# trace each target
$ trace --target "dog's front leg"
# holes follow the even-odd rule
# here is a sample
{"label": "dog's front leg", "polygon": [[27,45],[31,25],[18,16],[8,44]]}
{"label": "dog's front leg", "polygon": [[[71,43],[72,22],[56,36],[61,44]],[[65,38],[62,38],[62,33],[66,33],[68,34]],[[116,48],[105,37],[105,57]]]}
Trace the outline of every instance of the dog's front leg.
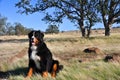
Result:
{"label": "dog's front leg", "polygon": [[30,67],[28,72],[27,77],[31,77],[33,73],[33,69],[34,68]]}
{"label": "dog's front leg", "polygon": [[51,61],[48,57],[47,60],[45,61],[47,61],[44,67],[45,67],[45,69],[42,73],[43,78],[44,77],[47,77],[48,76],[48,72],[50,67],[51,62],[49,61]]}

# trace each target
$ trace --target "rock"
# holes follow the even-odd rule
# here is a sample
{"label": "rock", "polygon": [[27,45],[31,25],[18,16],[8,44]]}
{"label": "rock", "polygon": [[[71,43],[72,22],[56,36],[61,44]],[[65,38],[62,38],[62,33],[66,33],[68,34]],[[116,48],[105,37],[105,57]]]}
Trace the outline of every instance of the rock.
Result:
{"label": "rock", "polygon": [[84,49],[84,51],[82,52],[88,53],[92,53],[99,54],[103,52],[98,48],[96,47],[92,47]]}
{"label": "rock", "polygon": [[118,53],[114,53],[110,54],[107,54],[104,59],[105,62],[115,61],[120,62],[120,54]]}

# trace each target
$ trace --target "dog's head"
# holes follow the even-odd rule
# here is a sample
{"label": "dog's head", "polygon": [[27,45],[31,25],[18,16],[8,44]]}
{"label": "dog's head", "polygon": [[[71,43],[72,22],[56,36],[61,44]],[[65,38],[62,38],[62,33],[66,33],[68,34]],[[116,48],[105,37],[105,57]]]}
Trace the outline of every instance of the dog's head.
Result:
{"label": "dog's head", "polygon": [[36,31],[37,30],[34,30],[32,31],[28,34],[30,45],[35,45],[35,46],[41,43],[43,43],[43,39],[44,35],[40,30]]}

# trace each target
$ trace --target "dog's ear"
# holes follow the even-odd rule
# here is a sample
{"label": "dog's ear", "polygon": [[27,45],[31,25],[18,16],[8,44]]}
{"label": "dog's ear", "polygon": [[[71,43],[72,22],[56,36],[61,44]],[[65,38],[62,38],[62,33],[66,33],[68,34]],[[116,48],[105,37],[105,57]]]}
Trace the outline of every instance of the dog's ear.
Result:
{"label": "dog's ear", "polygon": [[41,31],[42,39],[44,37],[44,33],[42,32]]}
{"label": "dog's ear", "polygon": [[44,33],[39,30],[37,31],[39,31],[42,38],[44,37]]}
{"label": "dog's ear", "polygon": [[30,31],[28,34],[28,38],[30,38],[32,36],[33,32],[34,31]]}

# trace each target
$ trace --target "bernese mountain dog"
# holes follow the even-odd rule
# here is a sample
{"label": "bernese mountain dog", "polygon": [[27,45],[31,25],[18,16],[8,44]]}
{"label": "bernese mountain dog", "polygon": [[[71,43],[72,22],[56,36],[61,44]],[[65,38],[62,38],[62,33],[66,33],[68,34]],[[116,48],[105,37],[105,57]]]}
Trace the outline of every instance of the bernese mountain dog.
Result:
{"label": "bernese mountain dog", "polygon": [[51,72],[51,76],[53,77],[56,77],[56,73],[61,69],[64,67],[61,65],[60,66],[58,60],[54,60],[52,57],[52,53],[50,51],[47,47],[43,39],[44,35],[40,30],[36,31],[38,30],[34,30],[32,31],[28,34],[29,40],[29,47],[28,51],[29,63],[29,69],[27,75],[27,77],[31,77],[33,73],[37,72],[41,73],[43,77],[47,77],[49,72],[50,74]]}

